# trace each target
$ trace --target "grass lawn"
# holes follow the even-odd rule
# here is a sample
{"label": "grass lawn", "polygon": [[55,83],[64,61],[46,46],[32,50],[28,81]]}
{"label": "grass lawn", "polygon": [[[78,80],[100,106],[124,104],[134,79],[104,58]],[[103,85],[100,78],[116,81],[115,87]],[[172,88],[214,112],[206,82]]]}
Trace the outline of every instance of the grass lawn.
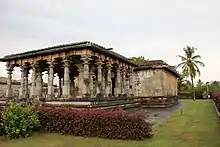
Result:
{"label": "grass lawn", "polygon": [[173,116],[163,121],[163,122],[154,128],[154,138],[148,139],[141,141],[132,141],[110,140],[94,138],[86,138],[70,136],[65,136],[57,134],[45,134],[35,133],[30,137],[25,139],[17,140],[7,140],[2,137],[0,140],[0,147],[220,147],[220,120],[217,119],[215,110],[213,104],[211,100],[199,100],[195,101],[189,100],[185,100],[188,104],[183,110],[183,114],[181,114],[179,109]]}

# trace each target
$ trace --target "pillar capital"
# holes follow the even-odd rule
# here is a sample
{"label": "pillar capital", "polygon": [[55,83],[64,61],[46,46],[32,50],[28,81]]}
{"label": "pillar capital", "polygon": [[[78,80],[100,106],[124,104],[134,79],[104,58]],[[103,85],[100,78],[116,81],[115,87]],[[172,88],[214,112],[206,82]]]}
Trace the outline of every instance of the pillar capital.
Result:
{"label": "pillar capital", "polygon": [[127,70],[126,66],[122,66],[121,68],[122,72],[126,72]]}
{"label": "pillar capital", "polygon": [[64,63],[64,67],[69,67],[70,65],[70,60],[66,59],[65,58],[62,62]]}
{"label": "pillar capital", "polygon": [[26,67],[25,63],[24,65],[23,63],[20,67],[21,71],[25,69]]}
{"label": "pillar capital", "polygon": [[83,64],[77,64],[78,70],[78,72],[83,72],[84,71],[84,67]]}
{"label": "pillar capital", "polygon": [[106,65],[106,66],[108,70],[112,68],[113,67],[111,63],[109,61]]}
{"label": "pillar capital", "polygon": [[101,59],[97,59],[96,62],[96,64],[98,68],[102,68],[103,63],[104,64]]}
{"label": "pillar capital", "polygon": [[83,64],[89,64],[89,61],[92,60],[91,56],[87,55],[81,55],[81,58],[80,58],[83,62]]}
{"label": "pillar capital", "polygon": [[8,73],[10,73],[14,70],[14,66],[9,64],[6,64],[6,69]]}
{"label": "pillar capital", "polygon": [[56,63],[53,61],[47,61],[47,63],[49,66],[49,68],[54,68],[54,67]]}
{"label": "pillar capital", "polygon": [[7,68],[6,71],[7,69],[7,74],[12,74],[13,68]]}
{"label": "pillar capital", "polygon": [[6,62],[6,69],[12,69],[16,66],[15,65],[10,63],[11,62]]}

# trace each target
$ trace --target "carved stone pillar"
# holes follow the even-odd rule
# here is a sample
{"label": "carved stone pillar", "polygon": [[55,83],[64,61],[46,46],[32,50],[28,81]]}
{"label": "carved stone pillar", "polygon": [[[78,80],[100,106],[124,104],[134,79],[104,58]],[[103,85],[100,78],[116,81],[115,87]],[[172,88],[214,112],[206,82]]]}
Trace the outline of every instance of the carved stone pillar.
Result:
{"label": "carved stone pillar", "polygon": [[83,70],[84,68],[83,75],[83,79],[84,83],[83,90],[83,94],[84,96],[89,95],[90,95],[89,84],[89,61],[92,59],[90,57],[85,55],[86,56],[82,56],[81,59],[83,62]]}
{"label": "carved stone pillar", "polygon": [[94,97],[94,81],[93,80],[94,74],[93,69],[91,72],[90,70],[89,77],[89,89],[91,97]]}
{"label": "carved stone pillar", "polygon": [[132,92],[133,96],[137,96],[135,94],[136,85],[135,74],[133,71],[131,76],[132,82]]}
{"label": "carved stone pillar", "polygon": [[53,87],[54,83],[53,80],[54,82],[54,62],[48,62],[49,66],[48,79],[48,98],[54,98],[54,85]]}
{"label": "carved stone pillar", "polygon": [[79,76],[78,77],[78,96],[76,97],[82,97],[83,96],[83,92],[84,82],[83,78],[84,74],[83,76],[84,70],[84,68],[82,64],[79,64],[78,67]]}
{"label": "carved stone pillar", "polygon": [[122,76],[122,78],[121,76],[122,80],[121,85],[122,85],[121,89],[122,91],[121,92],[123,95],[128,93],[127,92],[126,89],[127,91],[126,86],[126,71],[125,67],[123,67],[121,72]]}
{"label": "carved stone pillar", "polygon": [[32,76],[31,81],[32,79],[31,84],[31,90],[30,97],[32,97],[32,98],[36,96],[35,87],[36,89],[36,66],[38,65],[34,64],[32,66]]}
{"label": "carved stone pillar", "polygon": [[116,71],[116,78],[115,83],[116,81],[115,88],[115,95],[116,97],[120,95],[121,93],[121,74],[120,67],[118,67],[118,69]]}
{"label": "carved stone pillar", "polygon": [[59,76],[59,85],[58,94],[57,98],[60,98],[62,95],[62,78],[59,74],[58,78]]}
{"label": "carved stone pillar", "polygon": [[106,93],[106,78],[105,69],[103,67],[102,74],[102,85],[101,83],[102,87],[101,85],[102,89],[102,93],[104,94],[104,96],[108,95]]}
{"label": "carved stone pillar", "polygon": [[139,86],[138,74],[136,73],[134,73],[134,81],[135,85],[134,90],[134,96],[138,96],[138,84]]}
{"label": "carved stone pillar", "polygon": [[76,88],[75,79],[74,77],[71,83],[72,83],[72,94],[70,94],[74,97],[78,96],[77,95]]}
{"label": "carved stone pillar", "polygon": [[108,63],[107,66],[107,80],[106,93],[108,96],[111,96],[112,94],[111,95],[112,91],[112,82],[111,77],[112,77],[111,73],[111,69],[112,67],[111,63]]}
{"label": "carved stone pillar", "polygon": [[19,98],[24,98],[24,87],[25,89],[24,83],[25,83],[24,79],[25,73],[24,72],[25,68],[24,70],[25,66],[23,64],[20,68],[22,69],[20,70],[21,72],[20,87],[19,92]]}
{"label": "carved stone pillar", "polygon": [[37,66],[37,77],[35,83],[36,81],[36,93],[35,93],[37,97],[42,97],[43,83],[42,75],[42,71],[40,66]]}
{"label": "carved stone pillar", "polygon": [[131,96],[135,93],[133,91],[134,87],[133,74],[133,69],[130,69],[129,72],[128,79],[128,83],[129,95]]}
{"label": "carved stone pillar", "polygon": [[64,80],[63,91],[62,95],[63,93],[63,98],[69,98],[70,96],[70,75],[69,77],[70,69],[69,71],[70,61],[66,59],[63,61],[64,65]]}
{"label": "carved stone pillar", "polygon": [[6,98],[9,98],[6,100],[10,100],[8,99],[12,98],[12,75],[13,67],[8,63],[6,64],[7,68],[7,85]]}
{"label": "carved stone pillar", "polygon": [[126,77],[126,88],[125,86],[126,90],[126,95],[129,96],[130,96],[130,85],[129,78],[129,74],[128,72],[128,77]]}
{"label": "carved stone pillar", "polygon": [[25,98],[28,98],[29,97],[29,93],[28,82],[28,77],[29,71],[27,67],[26,67],[24,71],[25,83],[25,90],[24,88],[25,92],[24,91],[25,95]]}
{"label": "carved stone pillar", "polygon": [[101,93],[102,89],[102,67],[103,63],[99,60],[96,64],[97,64],[97,82],[98,86],[97,84],[97,89],[96,94],[97,94]]}

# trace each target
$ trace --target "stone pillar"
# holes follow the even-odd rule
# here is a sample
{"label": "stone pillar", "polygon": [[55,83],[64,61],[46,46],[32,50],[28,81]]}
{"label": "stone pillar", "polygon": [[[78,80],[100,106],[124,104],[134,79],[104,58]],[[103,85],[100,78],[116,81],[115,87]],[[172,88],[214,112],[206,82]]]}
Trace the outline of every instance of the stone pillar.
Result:
{"label": "stone pillar", "polygon": [[57,96],[59,99],[62,95],[62,78],[59,74],[58,78],[59,76],[59,85],[58,96]]}
{"label": "stone pillar", "polygon": [[135,82],[134,95],[137,96],[139,95],[139,86],[138,88],[139,84],[139,80],[138,75],[137,73],[134,73],[134,79],[135,81],[134,84]]}
{"label": "stone pillar", "polygon": [[25,73],[24,72],[25,68],[24,70],[25,66],[23,64],[20,68],[22,69],[20,70],[21,72],[20,87],[19,92],[19,98],[23,98],[24,96],[24,87],[25,89],[24,83],[25,83],[24,79]]}
{"label": "stone pillar", "polygon": [[78,66],[78,70],[79,74],[77,80],[78,78],[78,96],[76,97],[82,97],[83,95],[83,91],[84,83],[83,78],[84,74],[83,76],[84,70],[84,68],[82,64],[79,64]]}
{"label": "stone pillar", "polygon": [[69,71],[70,61],[66,59],[63,61],[64,65],[64,80],[63,91],[62,95],[63,93],[63,98],[69,98],[70,96],[70,75],[69,77],[70,69]]}
{"label": "stone pillar", "polygon": [[98,86],[97,84],[97,89],[96,94],[97,94],[101,93],[102,89],[102,67],[103,63],[99,60],[96,64],[97,64],[97,82]]}
{"label": "stone pillar", "polygon": [[32,97],[32,98],[36,96],[35,87],[36,89],[36,64],[33,64],[32,67],[32,77],[31,86],[31,90],[30,97]]}
{"label": "stone pillar", "polygon": [[54,62],[49,61],[48,63],[49,65],[48,80],[48,98],[54,98],[54,81],[53,83],[54,79]]}
{"label": "stone pillar", "polygon": [[131,90],[132,95],[135,96],[134,93],[135,95],[135,75],[133,70],[130,76],[131,78],[130,77],[131,83],[130,84],[132,89]]}
{"label": "stone pillar", "polygon": [[13,67],[8,63],[6,64],[7,68],[7,87],[6,94],[6,98],[8,98],[7,101],[11,98],[12,98],[12,75]]}
{"label": "stone pillar", "polygon": [[116,81],[115,90],[115,95],[116,97],[120,95],[121,93],[121,74],[120,67],[118,67],[118,69],[116,71],[116,79],[115,83]]}
{"label": "stone pillar", "polygon": [[24,91],[25,94],[25,98],[28,98],[29,97],[29,93],[28,82],[28,77],[29,71],[27,67],[26,67],[24,71],[25,81],[25,90],[24,88],[25,92]]}
{"label": "stone pillar", "polygon": [[75,81],[75,77],[74,77],[71,82],[72,84],[72,89],[71,87],[72,90],[72,94],[70,94],[74,97],[76,97],[76,93],[77,95],[76,91],[76,87],[75,84],[76,86]]}
{"label": "stone pillar", "polygon": [[126,71],[125,67],[123,67],[121,72],[122,74],[122,78],[121,76],[122,80],[121,85],[122,85],[121,89],[122,91],[121,92],[123,95],[128,93],[127,92],[126,89],[127,91],[126,86]]}
{"label": "stone pillar", "polygon": [[41,97],[42,97],[43,83],[42,75],[42,71],[40,66],[37,66],[37,77],[35,83],[36,81],[36,91],[35,92],[37,93],[35,93],[38,98]]}
{"label": "stone pillar", "polygon": [[128,82],[128,86],[129,84],[128,88],[129,86],[129,95],[132,96],[133,94],[134,85],[133,76],[133,69],[131,69],[129,73],[128,79],[129,77]]}
{"label": "stone pillar", "polygon": [[112,82],[111,77],[112,77],[111,73],[111,69],[112,67],[111,63],[108,63],[107,66],[107,82],[106,91],[106,95],[108,95],[108,97],[112,95]]}
{"label": "stone pillar", "polygon": [[101,86],[102,88],[102,92],[104,95],[104,96],[108,95],[106,93],[106,80],[105,69],[103,67],[102,74],[102,82]]}
{"label": "stone pillar", "polygon": [[93,85],[94,81],[93,82],[94,73],[92,69],[89,74],[89,89],[91,97],[94,97],[94,83]]}
{"label": "stone pillar", "polygon": [[83,88],[83,96],[87,96],[90,95],[89,84],[89,62],[91,59],[89,56],[85,55],[86,56],[82,56],[81,59],[83,62],[83,71],[84,69],[83,74],[83,79],[84,83]]}
{"label": "stone pillar", "polygon": [[130,96],[130,81],[128,80],[130,80],[129,76],[130,76],[128,72],[128,77],[126,77],[126,95],[129,96]]}

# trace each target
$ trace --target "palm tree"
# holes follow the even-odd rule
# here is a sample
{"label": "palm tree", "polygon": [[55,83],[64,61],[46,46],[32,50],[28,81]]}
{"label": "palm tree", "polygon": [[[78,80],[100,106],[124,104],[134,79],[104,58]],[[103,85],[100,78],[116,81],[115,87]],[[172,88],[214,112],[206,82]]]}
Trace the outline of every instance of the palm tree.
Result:
{"label": "palm tree", "polygon": [[195,52],[196,48],[187,46],[186,48],[183,48],[184,54],[184,56],[179,55],[177,56],[181,58],[181,63],[177,65],[179,66],[176,67],[181,67],[182,69],[183,74],[187,76],[188,77],[190,77],[191,81],[191,86],[193,94],[193,100],[195,100],[195,96],[194,83],[194,78],[198,75],[199,77],[201,73],[200,72],[198,65],[202,66],[203,67],[206,65],[203,62],[199,61],[201,58],[201,56],[200,55],[196,55]]}

